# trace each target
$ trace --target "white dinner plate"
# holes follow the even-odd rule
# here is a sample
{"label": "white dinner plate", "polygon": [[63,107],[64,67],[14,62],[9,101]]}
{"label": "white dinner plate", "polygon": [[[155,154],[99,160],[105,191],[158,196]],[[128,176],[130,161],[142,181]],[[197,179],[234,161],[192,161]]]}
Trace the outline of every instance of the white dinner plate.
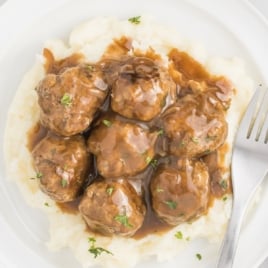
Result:
{"label": "white dinner plate", "polygon": [[[0,34],[2,29],[6,34],[9,28],[13,34],[12,41],[0,51],[0,106],[1,140],[2,142],[8,109],[22,76],[31,66],[37,53],[41,51],[43,42],[48,39],[55,38],[66,38],[71,29],[84,20],[98,16],[113,16],[124,18],[142,14],[151,14],[158,22],[175,27],[184,37],[203,44],[209,54],[227,57],[237,56],[245,60],[248,71],[257,83],[268,83],[268,61],[267,57],[268,39],[268,24],[252,7],[247,1],[237,0],[214,1],[210,0],[191,0],[187,1],[171,0],[88,0],[62,1],[56,7],[52,5],[54,1],[48,1],[47,12],[38,12],[43,15],[38,19],[33,12],[39,8],[37,2],[44,6],[44,1],[27,1],[33,3],[34,9],[30,5],[23,6],[25,10],[16,10],[15,20],[9,25],[0,25]],[[54,253],[49,252],[45,247],[45,243],[48,239],[48,222],[45,215],[41,212],[26,205],[16,185],[5,178],[3,158],[2,153],[0,171],[0,239],[1,249],[5,254],[5,262],[9,263],[10,267],[71,268],[79,268],[79,265],[67,249]],[[267,180],[263,185],[258,205],[253,208],[244,225],[235,262],[235,267],[252,268],[257,267],[268,253],[268,237],[267,233],[268,219],[268,185]],[[211,244],[204,240],[195,241],[175,259],[167,263],[156,263],[153,259],[138,266],[142,268],[178,267],[189,268],[201,267],[208,268],[215,267],[219,245]],[[202,260],[198,260],[194,257],[197,252],[202,253]],[[241,187],[243,187],[243,178],[241,178]],[[3,147],[1,142],[1,150],[3,153]]]}

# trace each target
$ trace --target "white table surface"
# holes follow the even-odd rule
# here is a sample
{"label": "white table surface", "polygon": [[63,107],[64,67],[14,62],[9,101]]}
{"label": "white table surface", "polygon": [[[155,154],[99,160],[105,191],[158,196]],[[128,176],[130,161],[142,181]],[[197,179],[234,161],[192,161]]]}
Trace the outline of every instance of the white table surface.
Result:
{"label": "white table surface", "polygon": [[[68,0],[23,0],[25,1],[17,0],[0,0],[0,26],[5,23],[9,23],[9,27],[5,29],[1,29],[0,40],[0,55],[5,52],[5,50],[10,42],[12,42],[13,37],[17,30],[18,24],[13,22],[15,17],[18,12],[23,12],[27,7],[31,6],[31,12],[35,14],[28,18],[25,14],[24,21],[24,26],[30,25],[32,21],[46,13],[52,8],[55,8],[55,6],[59,6]],[[0,214],[0,268],[20,268],[20,264],[22,261],[26,268],[27,266],[26,260],[24,257],[25,255],[32,254],[32,258],[38,258],[34,256],[12,232]],[[268,19],[268,0],[249,0],[259,11],[264,17],[264,18]],[[265,262],[258,268],[268,268],[268,258]],[[16,252],[16,260],[14,260],[13,252]],[[0,202],[5,202],[2,200],[0,195]],[[15,11],[11,13],[10,10]]]}

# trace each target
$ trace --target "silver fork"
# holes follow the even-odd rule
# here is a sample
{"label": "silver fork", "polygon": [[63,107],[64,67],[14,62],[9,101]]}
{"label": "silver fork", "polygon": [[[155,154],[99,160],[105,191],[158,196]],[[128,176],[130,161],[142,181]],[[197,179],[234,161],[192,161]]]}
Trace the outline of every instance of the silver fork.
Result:
{"label": "silver fork", "polygon": [[256,91],[245,113],[237,132],[234,144],[232,160],[232,176],[233,198],[232,212],[223,243],[220,256],[217,267],[220,268],[231,268],[233,264],[234,259],[243,218],[248,204],[254,193],[263,180],[268,170],[268,90],[259,87]]}

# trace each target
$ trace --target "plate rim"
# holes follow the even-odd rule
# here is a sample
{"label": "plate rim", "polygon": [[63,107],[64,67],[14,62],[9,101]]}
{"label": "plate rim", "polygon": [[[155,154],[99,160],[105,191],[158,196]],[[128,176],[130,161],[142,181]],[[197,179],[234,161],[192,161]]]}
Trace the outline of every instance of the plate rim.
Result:
{"label": "plate rim", "polygon": [[[194,3],[198,1],[189,1]],[[246,2],[250,2],[248,1],[242,1],[246,3]],[[66,3],[70,2],[71,1],[66,1]],[[48,14],[44,15],[44,16],[48,16],[46,15]],[[7,4],[9,2],[8,0]],[[1,62],[1,57],[0,60]],[[65,5],[65,4],[64,3],[64,5]],[[267,21],[266,22],[267,24]],[[267,38],[267,40],[268,40],[268,39]],[[1,190],[1,189],[0,188],[0,190]],[[0,216],[1,216],[1,215],[0,214]]]}

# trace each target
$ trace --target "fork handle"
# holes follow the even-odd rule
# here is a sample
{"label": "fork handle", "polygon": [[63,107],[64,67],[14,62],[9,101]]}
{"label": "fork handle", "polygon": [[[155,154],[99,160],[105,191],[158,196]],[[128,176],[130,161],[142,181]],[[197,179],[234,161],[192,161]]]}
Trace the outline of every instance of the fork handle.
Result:
{"label": "fork handle", "polygon": [[[217,268],[230,268],[232,267],[238,243],[239,234],[241,229],[242,224],[244,215],[248,206],[249,202],[252,198],[258,187],[267,173],[267,163],[265,159],[258,159],[258,161],[252,161],[255,159],[249,154],[236,152],[233,157],[233,161],[237,163],[236,165],[232,165],[232,178],[246,178],[250,180],[244,180],[243,190],[235,184],[233,184],[233,200],[232,211],[225,236],[222,246]],[[258,178],[258,180],[253,180],[253,178]],[[247,167],[242,169],[239,167]]]}
{"label": "fork handle", "polygon": [[241,205],[241,202],[235,202],[235,199],[233,202],[232,215],[231,215],[224,241],[222,246],[221,253],[218,263],[217,268],[231,268],[233,264],[235,254],[237,247],[239,234],[240,232],[244,214],[246,209],[246,208],[245,204]]}

